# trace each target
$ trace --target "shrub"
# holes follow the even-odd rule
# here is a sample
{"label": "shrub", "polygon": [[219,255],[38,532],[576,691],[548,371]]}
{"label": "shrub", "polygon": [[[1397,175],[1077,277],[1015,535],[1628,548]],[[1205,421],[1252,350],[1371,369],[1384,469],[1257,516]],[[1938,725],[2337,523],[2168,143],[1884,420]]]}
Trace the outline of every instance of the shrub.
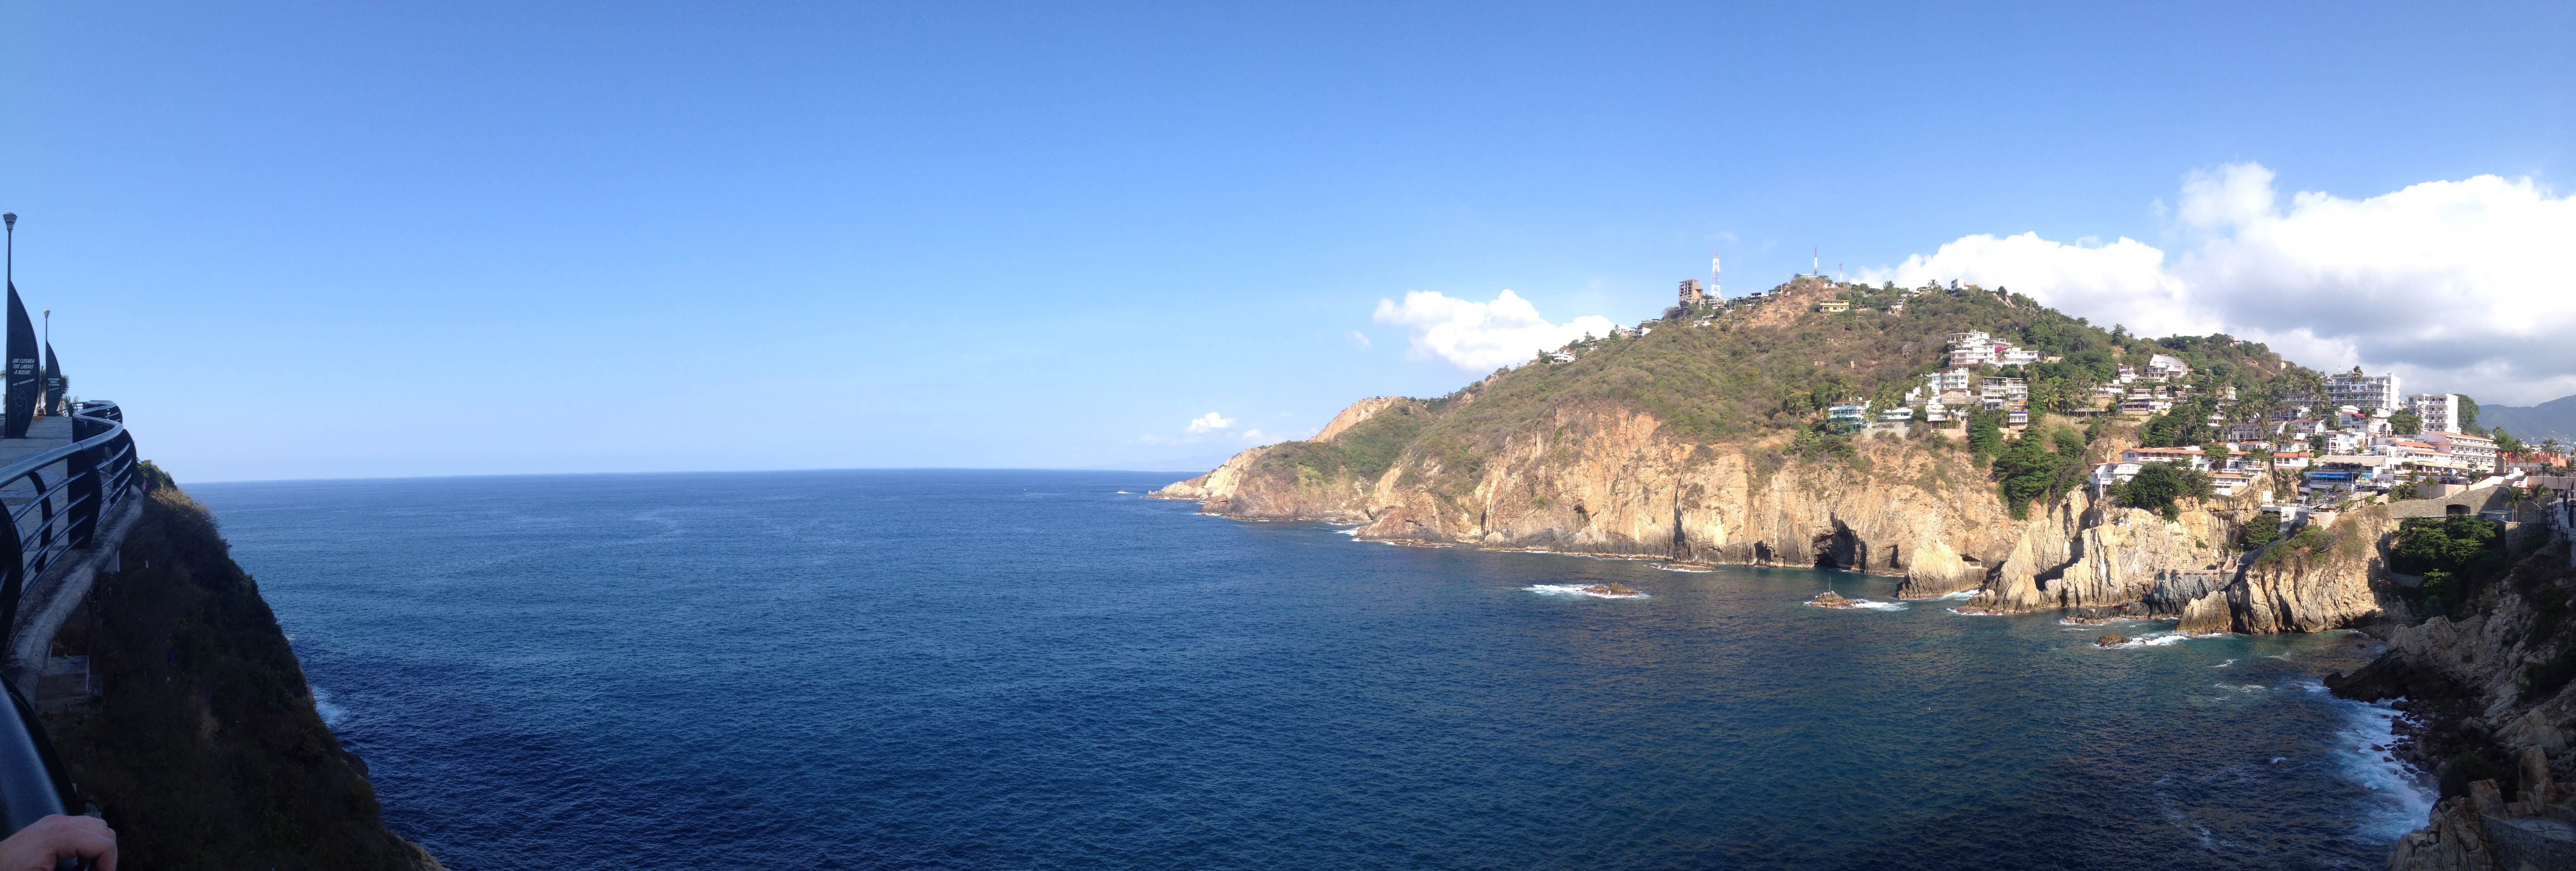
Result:
{"label": "shrub", "polygon": [[2120,488],[2118,496],[2121,505],[2155,511],[2169,521],[2179,519],[2179,500],[2186,498],[2209,498],[2215,495],[2213,483],[2206,473],[2169,463],[2153,463],[2145,465],[2138,474]]}

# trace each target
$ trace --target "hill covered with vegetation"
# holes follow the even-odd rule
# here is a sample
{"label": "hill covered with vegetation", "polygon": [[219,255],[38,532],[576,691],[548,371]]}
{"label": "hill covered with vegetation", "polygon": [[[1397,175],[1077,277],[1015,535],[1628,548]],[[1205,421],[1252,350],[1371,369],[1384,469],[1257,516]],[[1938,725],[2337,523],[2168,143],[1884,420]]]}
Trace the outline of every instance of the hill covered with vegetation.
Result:
{"label": "hill covered with vegetation", "polygon": [[[2158,354],[2189,363],[2192,398],[2141,426],[2136,437],[2149,446],[2202,444],[2220,437],[2209,417],[2256,420],[2289,397],[2316,392],[2320,374],[2288,362],[2263,345],[2223,335],[2141,338],[2056,311],[2019,294],[1971,287],[1903,290],[1802,279],[1756,297],[1697,311],[1674,311],[1638,335],[1596,337],[1567,346],[1572,362],[1550,362],[1547,354],[1441,397],[1408,403],[1398,413],[1377,415],[1329,442],[1290,442],[1262,457],[1264,467],[1310,482],[1382,475],[1409,451],[1424,456],[1449,491],[1470,487],[1509,438],[1570,407],[1629,409],[1660,421],[1671,437],[1688,443],[1753,450],[1762,463],[1860,460],[1852,427],[1829,420],[1829,406],[1854,399],[1870,400],[1874,412],[1903,405],[1906,393],[1946,364],[1950,335],[1978,331],[2042,355],[2039,363],[1986,368],[1982,374],[2028,379],[2031,413],[2043,437],[2012,456],[1997,413],[1917,430],[1914,438],[1962,440],[1981,467],[2005,458],[2003,498],[2019,503],[2059,490],[2070,464],[2033,456],[2033,450],[2073,458],[2101,427],[2047,417],[2092,410],[2095,386],[2113,382],[2122,364],[2142,369]],[[1821,311],[1828,300],[1848,301],[1849,311]],[[2081,434],[2080,442],[2052,437],[2060,429]],[[2057,486],[2034,488],[2028,483],[2043,475]]]}

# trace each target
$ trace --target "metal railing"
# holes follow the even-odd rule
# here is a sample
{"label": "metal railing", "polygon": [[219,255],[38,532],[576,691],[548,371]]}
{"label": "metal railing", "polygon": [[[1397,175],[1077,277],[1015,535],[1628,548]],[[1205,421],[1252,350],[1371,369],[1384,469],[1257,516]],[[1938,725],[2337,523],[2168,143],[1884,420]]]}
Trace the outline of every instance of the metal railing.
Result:
{"label": "metal railing", "polygon": [[68,552],[89,546],[101,520],[133,490],[136,449],[123,423],[121,410],[112,402],[85,401],[71,410],[72,442],[20,458],[0,470],[0,542],[0,642],[4,642],[15,619],[25,587]]}
{"label": "metal railing", "polygon": [[[103,522],[115,517],[114,510],[137,494],[137,453],[116,404],[91,400],[71,409],[71,442],[19,458],[0,469],[0,650],[8,649],[21,600],[30,585],[69,554],[91,545]],[[44,817],[78,807],[79,800],[32,707],[11,682],[2,680],[16,716],[0,716],[0,820],[12,833]],[[67,861],[64,868],[84,865]]]}

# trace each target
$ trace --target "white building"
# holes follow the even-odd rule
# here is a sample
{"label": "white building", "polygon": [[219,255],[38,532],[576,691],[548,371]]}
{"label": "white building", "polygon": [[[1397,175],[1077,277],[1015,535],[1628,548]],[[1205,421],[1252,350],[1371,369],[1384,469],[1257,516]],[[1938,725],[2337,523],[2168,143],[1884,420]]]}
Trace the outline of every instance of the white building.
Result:
{"label": "white building", "polygon": [[2135,477],[2141,468],[2140,464],[2133,462],[2121,462],[2119,463],[2104,463],[2095,466],[2090,478],[2097,492],[2109,486],[2126,482]]}
{"label": "white building", "polygon": [[2347,373],[2332,376],[2326,380],[2326,404],[2335,406],[2348,405],[2364,408],[2397,409],[2403,407],[2399,385],[2399,377],[2394,374],[2380,375],[2354,375]]}
{"label": "white building", "polygon": [[2208,459],[2203,451],[2197,447],[2167,448],[2148,448],[2140,447],[2127,449],[2122,452],[2122,463],[2170,463],[2201,471],[2210,471]]}
{"label": "white building", "polygon": [[2496,447],[2494,439],[2458,433],[2427,430],[2418,437],[2424,442],[2437,446],[2451,459],[2464,464],[2472,470],[2489,473],[2496,469]]}
{"label": "white building", "polygon": [[2421,421],[2421,430],[2426,433],[2457,433],[2460,428],[2458,395],[2454,394],[2418,394],[2407,399],[2408,405]]}
{"label": "white building", "polygon": [[2161,354],[2152,355],[2144,375],[2149,378],[2170,380],[2180,378],[2188,374],[2190,370],[2187,364],[2178,358]]}
{"label": "white building", "polygon": [[2029,393],[2027,378],[1987,377],[1980,380],[1980,398],[1989,402],[2015,400],[2027,400]]}

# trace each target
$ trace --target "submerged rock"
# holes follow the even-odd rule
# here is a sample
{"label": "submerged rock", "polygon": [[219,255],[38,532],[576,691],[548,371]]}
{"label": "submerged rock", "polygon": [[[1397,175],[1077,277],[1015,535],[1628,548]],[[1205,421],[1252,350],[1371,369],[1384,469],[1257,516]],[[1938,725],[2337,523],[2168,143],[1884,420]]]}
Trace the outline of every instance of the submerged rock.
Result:
{"label": "submerged rock", "polygon": [[2097,639],[2096,644],[2103,647],[2114,647],[2132,640],[2125,636],[2117,634],[2104,634]]}
{"label": "submerged rock", "polygon": [[1856,603],[1829,590],[1818,594],[1806,604],[1815,607],[1846,609],[1856,607]]}
{"label": "submerged rock", "polygon": [[1613,583],[1607,583],[1585,587],[1582,591],[1590,594],[1604,596],[1636,596],[1641,595],[1639,591],[1621,584]]}

